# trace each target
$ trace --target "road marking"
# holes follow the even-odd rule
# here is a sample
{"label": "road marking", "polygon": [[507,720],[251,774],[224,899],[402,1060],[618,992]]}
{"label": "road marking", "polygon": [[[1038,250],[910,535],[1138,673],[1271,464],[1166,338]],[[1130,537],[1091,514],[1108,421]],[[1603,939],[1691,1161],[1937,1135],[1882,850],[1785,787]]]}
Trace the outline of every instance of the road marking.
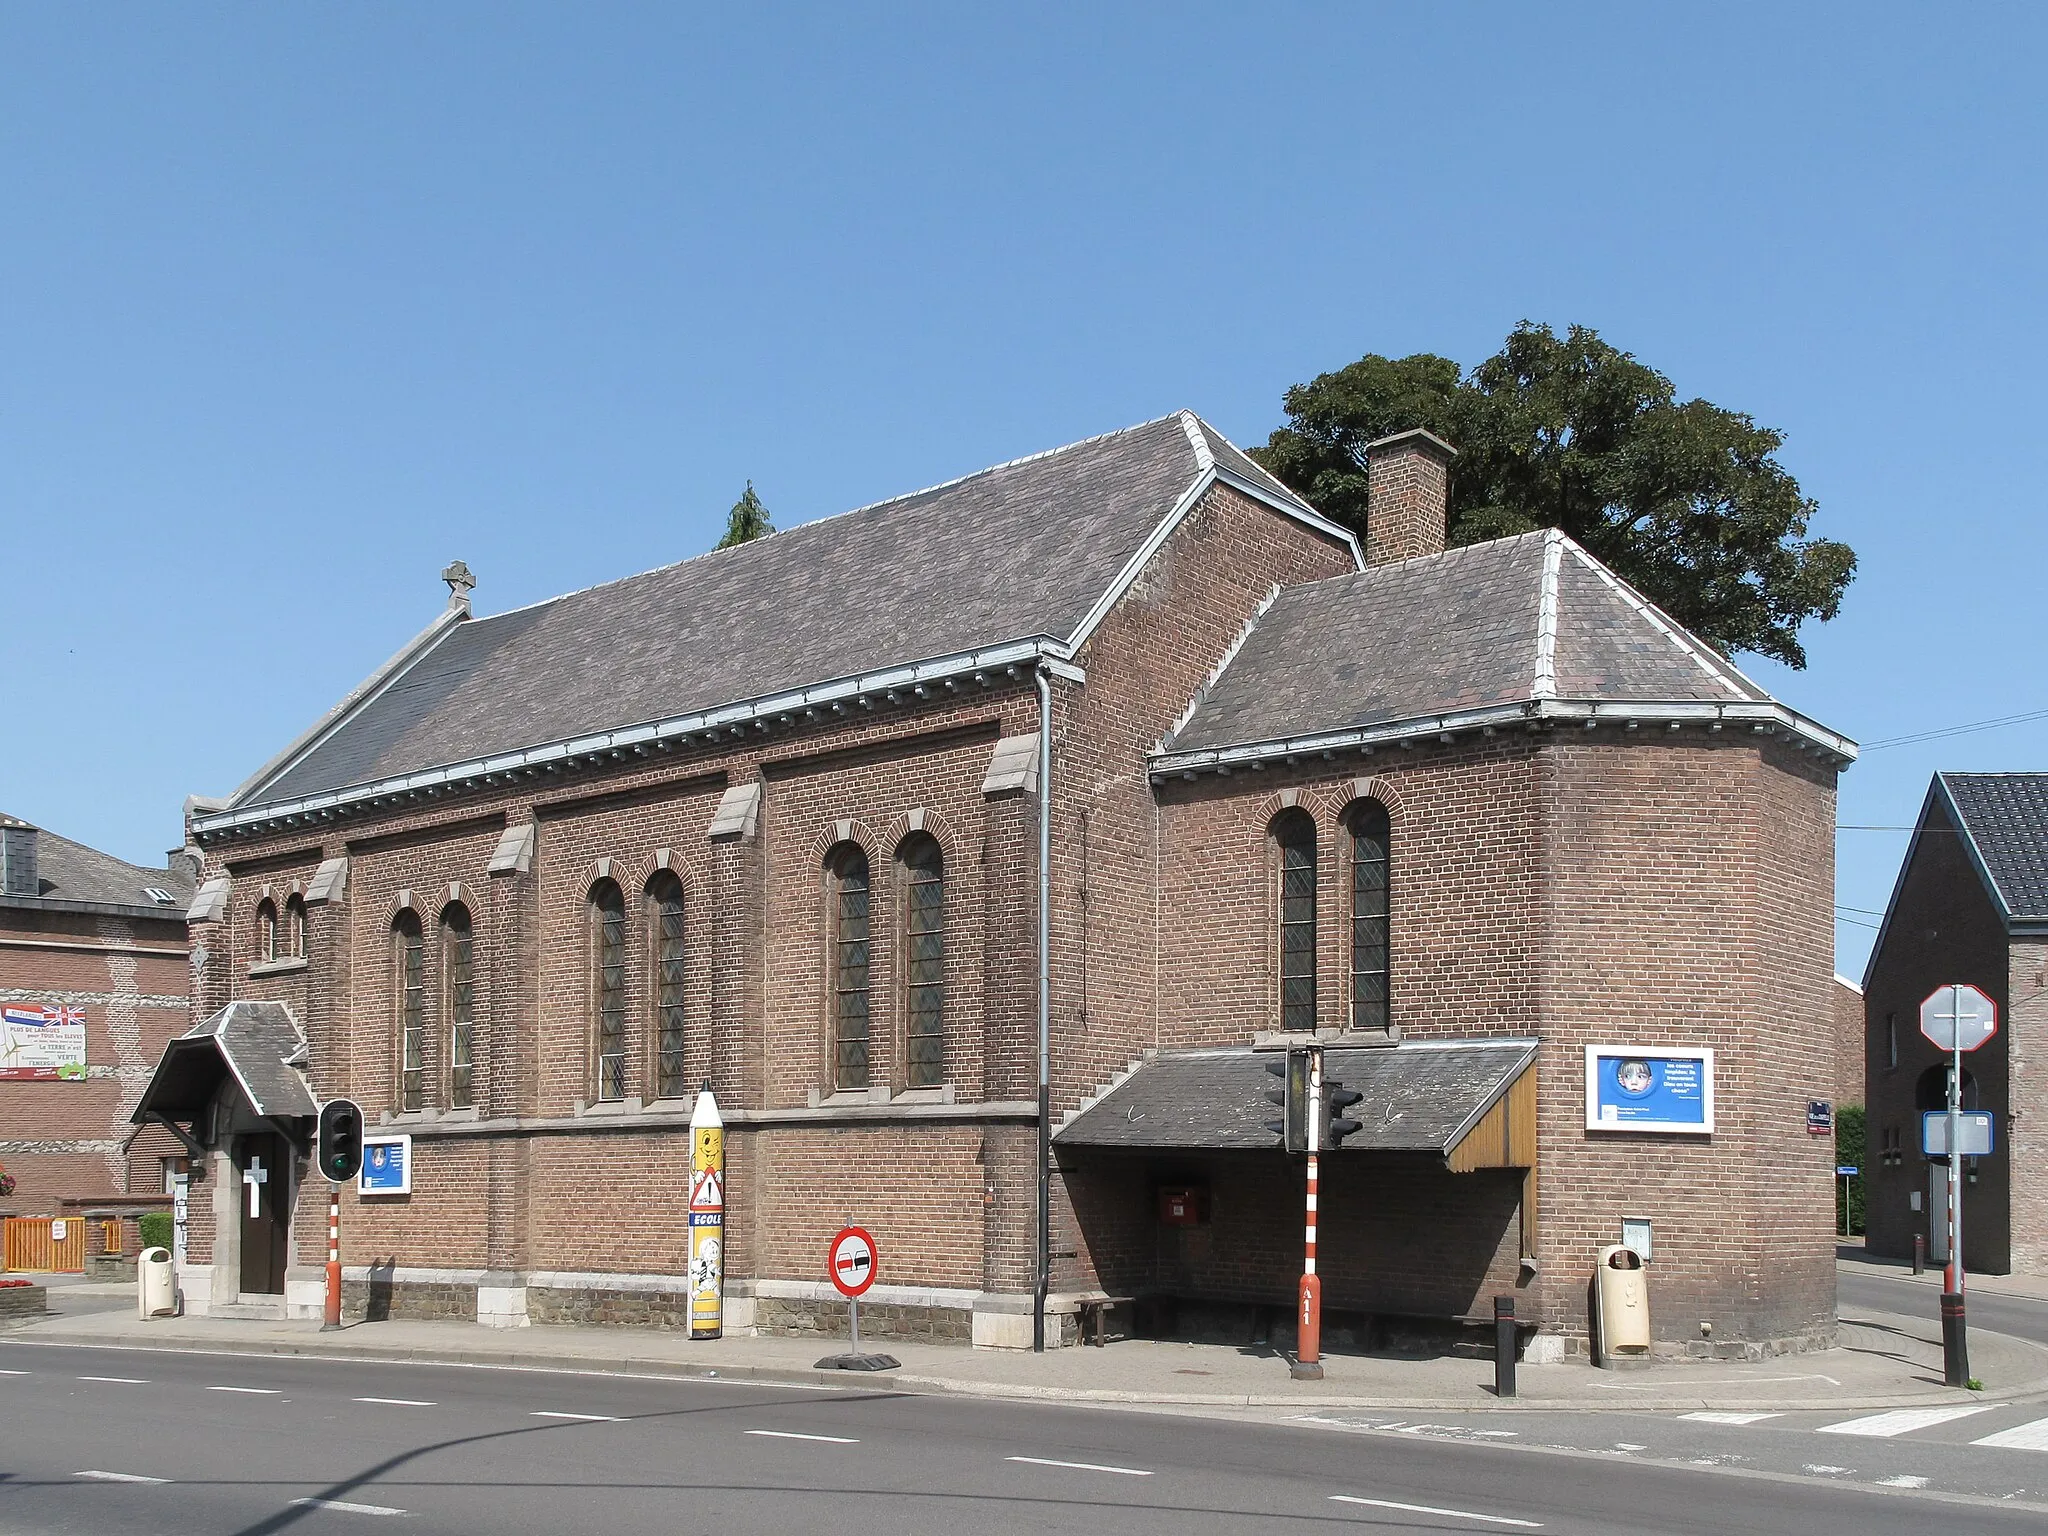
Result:
{"label": "road marking", "polygon": [[1744,1426],[1781,1416],[1778,1412],[1697,1411],[1680,1414],[1679,1419],[1725,1425]]}
{"label": "road marking", "polygon": [[1331,1499],[1338,1502],[1399,1511],[1473,1520],[1522,1528],[1543,1529],[1541,1522],[1454,1509],[1419,1505],[1347,1495],[1331,1495]]}
{"label": "road marking", "polygon": [[254,1395],[278,1395],[281,1389],[264,1389],[248,1387],[227,1385],[210,1385],[205,1390]]}
{"label": "road marking", "polygon": [[1987,1410],[1989,1405],[1964,1405],[1952,1407],[1895,1410],[1819,1427],[1814,1432],[1879,1438],[1889,1438],[1964,1418]]}
{"label": "road marking", "polygon": [[1852,1469],[1846,1467],[1823,1464],[1804,1464],[1803,1470],[1810,1473],[1825,1475],[1840,1475],[1849,1473]]}
{"label": "road marking", "polygon": [[75,1477],[113,1482],[143,1484],[162,1484],[170,1482],[167,1478],[89,1469],[73,1473]]}
{"label": "road marking", "polygon": [[147,1379],[133,1378],[122,1378],[99,1376],[81,1376],[76,1379],[81,1381],[117,1384],[148,1384]]}
{"label": "road marking", "polygon": [[313,1497],[303,1497],[289,1501],[292,1505],[334,1511],[379,1516],[404,1516],[409,1512],[400,1508]]}
{"label": "road marking", "polygon": [[860,1443],[857,1439],[846,1437],[755,1429],[743,1431],[747,1435],[841,1444],[851,1444]]}
{"label": "road marking", "polygon": [[24,1376],[31,1373],[24,1370],[6,1369],[0,1369],[0,1375]]}
{"label": "road marking", "polygon": [[620,1422],[624,1420],[619,1416],[612,1416],[563,1412],[537,1411],[529,1415],[554,1419],[590,1422]]}
{"label": "road marking", "polygon": [[1925,1476],[1900,1474],[1878,1479],[1878,1485],[1898,1488],[1919,1489],[1929,1487],[1930,1479]]}
{"label": "road marking", "polygon": [[397,1399],[380,1397],[359,1397],[351,1400],[358,1403],[400,1406],[438,1406],[435,1402],[420,1400]]}
{"label": "road marking", "polygon": [[1615,1442],[1614,1450],[1632,1453],[1648,1449],[1647,1445],[1627,1442]]}
{"label": "road marking", "polygon": [[1142,1476],[1155,1475],[1149,1470],[1098,1464],[1082,1463],[1025,1456],[1012,1456],[1005,1459],[1011,1462],[1062,1469],[1082,1470],[1121,1475]]}
{"label": "road marking", "polygon": [[2041,1419],[1990,1435],[1972,1442],[1976,1446],[2041,1450],[2048,1450],[2048,1419]]}

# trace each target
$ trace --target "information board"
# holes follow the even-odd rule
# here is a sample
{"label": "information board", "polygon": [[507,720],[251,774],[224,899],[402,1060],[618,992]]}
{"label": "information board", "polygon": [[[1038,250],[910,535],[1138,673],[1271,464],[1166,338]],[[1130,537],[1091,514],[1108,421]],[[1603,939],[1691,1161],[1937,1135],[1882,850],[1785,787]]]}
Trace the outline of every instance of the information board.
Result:
{"label": "information board", "polygon": [[1710,1048],[1587,1046],[1585,1050],[1586,1129],[1601,1131],[1710,1134],[1714,1131],[1714,1051]]}
{"label": "information board", "polygon": [[358,1180],[358,1194],[365,1197],[409,1195],[411,1191],[410,1135],[366,1136],[363,1143],[363,1158]]}

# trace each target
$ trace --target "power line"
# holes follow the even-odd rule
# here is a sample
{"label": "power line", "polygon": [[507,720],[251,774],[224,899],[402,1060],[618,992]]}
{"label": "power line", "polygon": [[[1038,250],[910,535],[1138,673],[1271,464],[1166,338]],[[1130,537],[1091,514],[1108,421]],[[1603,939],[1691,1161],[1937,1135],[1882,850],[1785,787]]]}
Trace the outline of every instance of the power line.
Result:
{"label": "power line", "polygon": [[1881,929],[1882,924],[1865,921],[1861,919],[1850,917],[1837,913],[1834,920],[1838,923],[1845,923],[1857,926],[1861,926],[1875,931]]}
{"label": "power line", "polygon": [[2048,708],[2030,712],[1905,735],[1862,744],[1861,751],[1871,751],[2004,727],[2048,718]]}
{"label": "power line", "polygon": [[1846,904],[1836,903],[1834,908],[1839,912],[1844,911],[1861,913],[1869,916],[1884,917],[1884,912],[1873,909],[1866,909]]}
{"label": "power line", "polygon": [[1847,824],[1837,823],[1836,830],[1841,831],[1853,830],[1864,831],[1892,831],[1915,830],[1914,824]]}

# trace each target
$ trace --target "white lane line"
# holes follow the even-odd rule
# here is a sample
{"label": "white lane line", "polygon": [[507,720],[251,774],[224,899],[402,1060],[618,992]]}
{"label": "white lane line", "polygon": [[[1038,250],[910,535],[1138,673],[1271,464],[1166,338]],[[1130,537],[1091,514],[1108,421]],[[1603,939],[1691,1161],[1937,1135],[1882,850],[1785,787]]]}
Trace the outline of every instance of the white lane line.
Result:
{"label": "white lane line", "polygon": [[756,1436],[840,1444],[851,1444],[860,1443],[856,1438],[756,1429],[749,1429],[744,1434]]}
{"label": "white lane line", "polygon": [[1063,1469],[1078,1470],[1143,1477],[1154,1475],[1152,1471],[1111,1465],[1084,1463],[1024,1456],[1011,1456],[1006,1458],[1009,1462]]}
{"label": "white lane line", "polygon": [[171,1480],[165,1478],[92,1469],[75,1472],[73,1477],[124,1483],[147,1484],[165,1484]]}
{"label": "white lane line", "polygon": [[0,1369],[0,1375],[23,1376],[30,1374],[30,1372],[24,1370],[8,1369]]}
{"label": "white lane line", "polygon": [[1922,1489],[1928,1487],[1931,1481],[1929,1477],[1901,1474],[1878,1479],[1879,1485],[1883,1486],[1912,1489]]}
{"label": "white lane line", "polygon": [[588,1422],[623,1422],[622,1417],[612,1416],[564,1412],[536,1411],[529,1416]]}
{"label": "white lane line", "polygon": [[2048,1450],[2048,1419],[2041,1419],[1990,1435],[1972,1442],[1975,1446],[2037,1450]]}
{"label": "white lane line", "polygon": [[401,1508],[313,1497],[303,1497],[289,1501],[292,1505],[333,1511],[379,1516],[405,1516],[408,1512]]}
{"label": "white lane line", "polygon": [[1521,1528],[1536,1529],[1544,1528],[1540,1522],[1455,1509],[1427,1506],[1345,1495],[1331,1495],[1333,1501],[1398,1511],[1472,1520]]}
{"label": "white lane line", "polygon": [[399,1399],[380,1397],[359,1397],[351,1400],[358,1403],[399,1406],[438,1406],[434,1401]]}
{"label": "white lane line", "polygon": [[103,1376],[81,1376],[75,1379],[80,1381],[116,1384],[147,1384],[147,1379],[135,1378],[123,1378]]}
{"label": "white lane line", "polygon": [[1935,1426],[1987,1411],[1990,1405],[1965,1405],[1953,1407],[1893,1410],[1817,1428],[1815,1433],[1887,1438]]}
{"label": "white lane line", "polygon": [[278,1395],[282,1389],[265,1389],[228,1385],[209,1385],[205,1390],[253,1395]]}
{"label": "white lane line", "polygon": [[1735,1426],[1744,1426],[1781,1416],[1775,1412],[1696,1411],[1677,1415],[1683,1420]]}

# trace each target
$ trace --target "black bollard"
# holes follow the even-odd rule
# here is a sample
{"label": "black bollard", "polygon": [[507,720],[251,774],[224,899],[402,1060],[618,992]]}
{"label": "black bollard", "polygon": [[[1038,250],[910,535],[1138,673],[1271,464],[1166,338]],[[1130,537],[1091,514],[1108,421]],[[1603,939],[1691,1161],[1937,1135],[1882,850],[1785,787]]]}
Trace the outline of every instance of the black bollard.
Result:
{"label": "black bollard", "polygon": [[1964,1295],[1946,1291],[1941,1297],[1941,1313],[1945,1363],[1945,1384],[1952,1387],[1965,1387],[1969,1378]]}
{"label": "black bollard", "polygon": [[1517,1339],[1515,1319],[1515,1299],[1511,1296],[1499,1296],[1493,1301],[1496,1331],[1496,1371],[1495,1390],[1497,1398],[1512,1398],[1516,1396],[1516,1359]]}
{"label": "black bollard", "polygon": [[1924,1274],[1926,1266],[1926,1235],[1916,1233],[1914,1237],[1912,1272],[1916,1277]]}

